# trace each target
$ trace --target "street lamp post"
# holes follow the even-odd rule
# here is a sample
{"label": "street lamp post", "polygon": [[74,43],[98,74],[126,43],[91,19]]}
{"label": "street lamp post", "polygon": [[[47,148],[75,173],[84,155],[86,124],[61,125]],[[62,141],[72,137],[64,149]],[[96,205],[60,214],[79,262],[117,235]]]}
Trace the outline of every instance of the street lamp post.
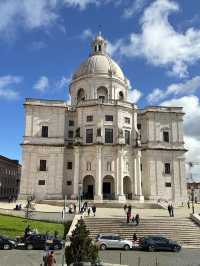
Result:
{"label": "street lamp post", "polygon": [[194,215],[194,188],[191,189],[191,193],[192,207],[192,212]]}
{"label": "street lamp post", "polygon": [[82,184],[80,181],[78,185],[79,191],[79,197],[78,195],[79,203],[79,214],[81,210],[81,196],[82,188]]}

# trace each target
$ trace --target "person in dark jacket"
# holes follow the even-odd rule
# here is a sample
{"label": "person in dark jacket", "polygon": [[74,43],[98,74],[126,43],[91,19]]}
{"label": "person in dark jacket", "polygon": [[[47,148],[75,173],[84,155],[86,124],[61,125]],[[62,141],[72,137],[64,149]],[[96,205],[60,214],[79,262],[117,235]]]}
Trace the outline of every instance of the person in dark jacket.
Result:
{"label": "person in dark jacket", "polygon": [[135,218],[136,226],[138,226],[140,221],[140,219],[139,214],[136,214]]}
{"label": "person in dark jacket", "polygon": [[172,205],[168,204],[168,209],[169,215],[171,218],[171,206]]}
{"label": "person in dark jacket", "polygon": [[92,211],[95,217],[96,211],[96,206],[94,204],[92,207]]}

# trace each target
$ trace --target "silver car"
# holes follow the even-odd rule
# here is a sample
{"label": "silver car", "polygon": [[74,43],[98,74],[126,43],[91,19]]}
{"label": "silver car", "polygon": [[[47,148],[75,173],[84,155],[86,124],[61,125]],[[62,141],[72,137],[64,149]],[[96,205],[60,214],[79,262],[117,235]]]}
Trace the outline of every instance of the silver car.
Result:
{"label": "silver car", "polygon": [[132,249],[132,242],[128,240],[122,239],[119,235],[115,234],[111,234],[107,233],[109,234],[99,234],[96,238],[96,242],[97,246],[102,250],[105,250],[110,248],[113,249],[122,249],[127,250]]}

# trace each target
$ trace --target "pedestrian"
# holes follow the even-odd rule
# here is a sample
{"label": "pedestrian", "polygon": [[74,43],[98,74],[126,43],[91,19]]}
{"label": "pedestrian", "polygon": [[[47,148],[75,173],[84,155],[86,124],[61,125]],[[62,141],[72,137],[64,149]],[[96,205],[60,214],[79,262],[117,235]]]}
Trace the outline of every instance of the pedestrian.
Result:
{"label": "pedestrian", "polygon": [[96,211],[96,206],[94,204],[92,207],[92,211],[95,217]]}
{"label": "pedestrian", "polygon": [[174,217],[174,208],[172,204],[171,205],[171,217]]}
{"label": "pedestrian", "polygon": [[135,217],[133,215],[131,221],[133,224],[135,221]]}
{"label": "pedestrian", "polygon": [[137,226],[138,226],[140,221],[139,213],[138,215],[137,213],[135,217],[136,225]]}
{"label": "pedestrian", "polygon": [[190,209],[190,203],[189,199],[187,203],[188,209]]}
{"label": "pedestrian", "polygon": [[88,209],[88,216],[90,216],[90,211],[91,211],[89,206]]}
{"label": "pedestrian", "polygon": [[172,205],[168,204],[168,209],[169,215],[171,218],[171,206]]}
{"label": "pedestrian", "polygon": [[76,204],[74,204],[74,213],[76,213]]}
{"label": "pedestrian", "polygon": [[47,266],[54,266],[56,263],[55,256],[54,258],[54,253],[52,250],[48,255],[47,262]]}
{"label": "pedestrian", "polygon": [[129,211],[127,211],[127,223],[129,223],[131,218],[131,212]]}
{"label": "pedestrian", "polygon": [[44,266],[48,266],[47,262],[49,253],[48,247],[46,245],[45,248],[43,255],[43,260]]}

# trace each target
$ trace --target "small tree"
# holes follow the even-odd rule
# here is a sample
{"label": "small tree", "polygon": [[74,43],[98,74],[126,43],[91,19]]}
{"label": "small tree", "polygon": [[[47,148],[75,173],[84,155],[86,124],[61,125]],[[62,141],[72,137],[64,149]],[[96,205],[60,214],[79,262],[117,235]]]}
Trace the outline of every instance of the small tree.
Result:
{"label": "small tree", "polygon": [[74,262],[74,265],[81,265],[81,262],[91,262],[93,265],[98,259],[98,248],[92,243],[92,239],[90,238],[89,237],[89,232],[86,228],[86,226],[83,220],[84,219],[80,219],[77,224],[75,229],[72,233],[72,237],[71,235],[70,240],[71,241],[70,246],[67,246],[65,250],[65,256],[67,265],[69,265]]}

